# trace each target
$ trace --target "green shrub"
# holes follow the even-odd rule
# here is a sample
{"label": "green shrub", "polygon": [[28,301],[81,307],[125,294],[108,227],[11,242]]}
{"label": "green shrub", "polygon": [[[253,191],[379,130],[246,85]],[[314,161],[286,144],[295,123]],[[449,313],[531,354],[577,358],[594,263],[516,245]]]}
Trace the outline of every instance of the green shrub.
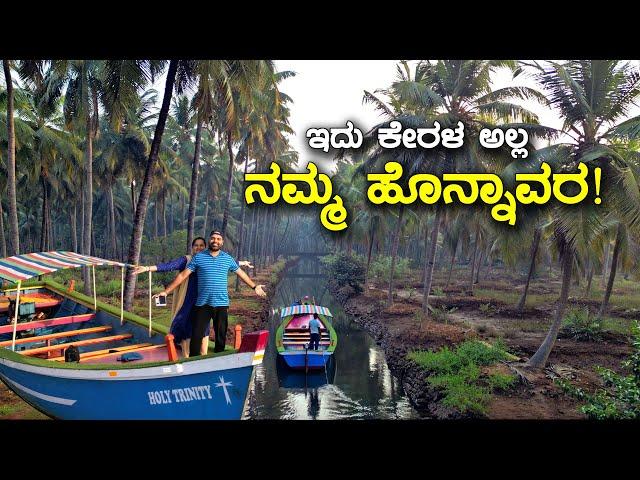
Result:
{"label": "green shrub", "polygon": [[107,281],[96,283],[96,292],[98,296],[102,296],[109,297],[117,294],[120,295],[121,289],[121,282],[120,278]]}
{"label": "green shrub", "polygon": [[501,360],[506,359],[506,353],[501,340],[500,340],[491,347],[478,341],[466,341],[457,347],[457,354],[466,359],[468,363],[473,363],[484,366],[494,364]]}
{"label": "green shrub", "polygon": [[[391,269],[391,256],[379,256],[371,263],[369,273],[370,276],[380,279],[386,279],[389,277]],[[397,278],[403,277],[408,275],[410,271],[409,264],[409,259],[400,257],[396,257],[396,260],[394,272],[394,277]]]}
{"label": "green shrub", "polygon": [[515,384],[515,377],[502,374],[490,374],[486,380],[487,386],[482,384],[479,366],[491,365],[506,358],[507,354],[502,340],[491,346],[478,341],[468,340],[459,345],[453,350],[445,346],[437,352],[427,351],[416,351],[408,353],[408,358],[433,374],[428,378],[428,382],[433,386],[442,390],[444,396],[443,404],[463,412],[484,413],[488,402],[490,393],[495,389],[506,390]]}
{"label": "green shrub", "polygon": [[488,316],[494,315],[496,313],[496,309],[491,303],[487,303],[485,304],[481,304],[479,307],[479,311],[484,314]]}
{"label": "green shrub", "polygon": [[143,236],[141,252],[140,265],[153,265],[176,258],[187,253],[187,234],[186,230],[178,230],[173,232],[165,238],[161,237],[151,240]]}
{"label": "green shrub", "polygon": [[342,252],[324,257],[321,261],[325,267],[329,277],[337,282],[339,287],[350,286],[358,293],[362,293],[366,267],[362,256],[354,255],[349,255]]}
{"label": "green shrub", "polygon": [[449,314],[453,313],[459,309],[457,307],[453,307],[449,310],[446,306],[436,307],[429,305],[429,310],[432,317],[434,321],[444,323],[448,323],[448,318]]}
{"label": "green shrub", "polygon": [[565,379],[555,381],[566,393],[582,401],[587,401],[579,410],[590,418],[601,420],[618,419],[640,419],[640,324],[636,321],[633,328],[633,339],[632,343],[634,350],[629,359],[622,364],[631,373],[627,375],[620,375],[611,370],[600,367],[595,367],[604,382],[604,387],[591,394],[575,386]]}
{"label": "green shrub", "polygon": [[512,375],[497,373],[488,375],[488,385],[491,390],[507,390],[513,387],[516,381],[516,376]]}
{"label": "green shrub", "polygon": [[563,334],[573,339],[584,341],[594,341],[602,339],[603,330],[600,320],[595,316],[592,317],[587,307],[583,309],[571,308],[563,320],[565,326],[563,328]]}

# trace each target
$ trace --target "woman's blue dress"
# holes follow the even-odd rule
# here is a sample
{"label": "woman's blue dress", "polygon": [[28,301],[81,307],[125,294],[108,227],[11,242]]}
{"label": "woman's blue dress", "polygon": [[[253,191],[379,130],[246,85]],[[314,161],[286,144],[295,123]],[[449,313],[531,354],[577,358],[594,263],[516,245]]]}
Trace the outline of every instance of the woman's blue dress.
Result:
{"label": "woman's blue dress", "polygon": [[[192,310],[195,304],[197,296],[197,273],[193,272],[187,279],[188,283],[187,291],[182,306],[173,319],[170,329],[170,333],[174,335],[174,340],[177,344],[183,340],[191,338],[192,330]],[[188,262],[186,256],[185,256],[163,263],[157,265],[157,272],[182,271],[185,269]],[[210,332],[210,325],[208,324],[204,335],[209,336]]]}

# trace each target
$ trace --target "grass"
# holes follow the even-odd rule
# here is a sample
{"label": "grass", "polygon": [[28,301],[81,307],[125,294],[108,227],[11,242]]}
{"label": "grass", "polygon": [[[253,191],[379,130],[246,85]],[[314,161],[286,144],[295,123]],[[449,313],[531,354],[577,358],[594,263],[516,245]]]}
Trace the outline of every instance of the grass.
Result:
{"label": "grass", "polygon": [[496,373],[483,376],[480,371],[480,366],[489,366],[507,358],[508,354],[502,342],[498,341],[492,346],[473,340],[467,340],[453,349],[445,347],[436,352],[430,351],[415,351],[408,354],[408,358],[432,374],[428,379],[429,383],[442,391],[443,395],[442,403],[463,413],[469,412],[473,413],[484,414],[491,394],[495,390],[506,390],[515,384],[515,376]]}
{"label": "grass", "polygon": [[18,406],[14,405],[2,404],[4,405],[0,405],[0,418],[2,417],[6,417],[12,415],[16,413],[18,409]]}
{"label": "grass", "polygon": [[601,325],[603,330],[621,334],[626,335],[632,335],[632,320],[628,319],[608,317],[604,317],[601,321]]}

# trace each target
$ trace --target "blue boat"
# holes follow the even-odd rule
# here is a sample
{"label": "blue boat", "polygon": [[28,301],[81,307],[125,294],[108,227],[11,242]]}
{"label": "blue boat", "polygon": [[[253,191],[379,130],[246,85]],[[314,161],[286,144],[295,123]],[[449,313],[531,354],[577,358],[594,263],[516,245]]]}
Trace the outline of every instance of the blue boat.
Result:
{"label": "blue boat", "polygon": [[[192,358],[183,358],[165,327],[139,317],[76,292],[48,279],[22,287],[23,276],[38,276],[38,268],[51,270],[59,264],[70,264],[66,268],[101,265],[127,266],[114,262],[68,252],[45,252],[38,254],[19,255],[0,260],[0,277],[17,282],[19,288],[0,291],[0,379],[21,398],[50,417],[58,419],[99,420],[125,419],[132,420],[241,419],[255,365],[262,363],[269,332],[265,330],[244,335],[239,348]],[[68,361],[72,346],[79,351],[79,361]]]}
{"label": "blue boat", "polygon": [[[337,335],[330,321],[332,315],[328,308],[317,305],[307,304],[303,305],[293,305],[282,309],[281,314],[282,321],[276,332],[276,346],[278,353],[289,368],[308,371],[309,370],[325,369],[334,352],[337,345]],[[318,350],[310,350],[308,347],[310,340],[308,324],[316,313],[321,323],[321,337]]]}

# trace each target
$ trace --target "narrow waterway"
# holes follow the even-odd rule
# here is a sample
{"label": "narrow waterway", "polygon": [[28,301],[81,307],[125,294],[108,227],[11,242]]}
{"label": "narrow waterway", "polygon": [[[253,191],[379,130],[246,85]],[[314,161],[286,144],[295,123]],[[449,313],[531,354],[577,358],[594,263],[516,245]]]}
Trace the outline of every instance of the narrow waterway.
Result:
{"label": "narrow waterway", "polygon": [[307,295],[315,300],[316,304],[328,307],[333,315],[333,324],[338,336],[338,344],[328,370],[306,374],[291,371],[279,361],[275,344],[275,333],[281,318],[277,312],[273,313],[269,322],[270,339],[263,363],[256,368],[254,380],[251,384],[244,418],[255,419],[401,419],[419,418],[417,412],[411,407],[398,382],[390,373],[382,350],[367,333],[350,320],[326,287],[327,279],[322,275],[319,262],[315,259],[302,260],[294,267],[289,269],[277,288],[272,303],[273,308],[288,306],[295,300]]}

